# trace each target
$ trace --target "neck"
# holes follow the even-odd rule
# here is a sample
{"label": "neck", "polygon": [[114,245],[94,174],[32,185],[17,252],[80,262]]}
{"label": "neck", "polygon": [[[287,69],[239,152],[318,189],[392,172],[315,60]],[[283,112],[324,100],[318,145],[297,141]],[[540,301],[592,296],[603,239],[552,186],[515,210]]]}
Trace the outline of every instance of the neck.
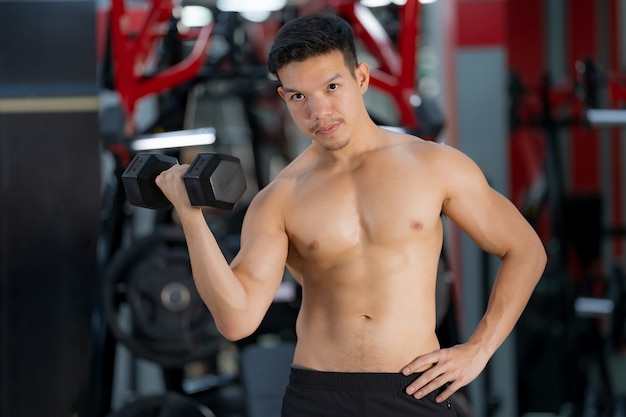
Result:
{"label": "neck", "polygon": [[373,150],[381,147],[385,142],[386,135],[384,130],[376,125],[371,120],[370,122],[352,132],[347,145],[337,150],[330,150],[325,148],[317,143],[313,143],[313,147],[320,158],[328,162],[345,163],[352,163],[359,160],[365,154]]}

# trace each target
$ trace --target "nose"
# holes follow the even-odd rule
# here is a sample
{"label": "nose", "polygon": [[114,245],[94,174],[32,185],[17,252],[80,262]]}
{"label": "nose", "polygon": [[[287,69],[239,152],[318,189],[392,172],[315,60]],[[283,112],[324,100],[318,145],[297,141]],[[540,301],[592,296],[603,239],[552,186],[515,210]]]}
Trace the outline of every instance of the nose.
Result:
{"label": "nose", "polygon": [[317,95],[309,98],[309,108],[310,118],[315,120],[322,119],[329,116],[332,112],[330,103],[328,97],[321,95]]}

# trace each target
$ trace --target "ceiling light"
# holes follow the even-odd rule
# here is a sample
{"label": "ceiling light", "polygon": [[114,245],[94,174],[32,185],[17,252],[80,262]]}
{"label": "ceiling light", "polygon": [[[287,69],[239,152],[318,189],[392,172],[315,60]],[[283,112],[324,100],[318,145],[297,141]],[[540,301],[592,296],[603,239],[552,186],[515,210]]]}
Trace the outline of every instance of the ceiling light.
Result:
{"label": "ceiling light", "polygon": [[181,13],[181,20],[183,24],[187,27],[202,27],[207,25],[213,21],[213,16],[211,10],[203,6],[190,5],[188,6],[184,6]]}
{"label": "ceiling light", "polygon": [[[399,6],[402,6],[406,4],[407,0],[361,0],[361,5],[372,8],[382,7],[386,6],[392,3]],[[437,0],[418,0],[422,4],[428,4],[433,3]]]}
{"label": "ceiling light", "polygon": [[131,141],[130,148],[134,151],[142,151],[175,148],[179,148],[191,146],[208,145],[212,144],[216,141],[215,128],[201,128],[199,129],[176,131],[147,135],[139,136]]}
{"label": "ceiling light", "polygon": [[251,22],[263,22],[269,18],[271,14],[271,11],[270,11],[264,10],[266,11],[241,11],[240,13],[242,17]]}
{"label": "ceiling light", "polygon": [[219,10],[226,12],[270,12],[280,10],[286,6],[286,0],[218,0],[216,5]]}

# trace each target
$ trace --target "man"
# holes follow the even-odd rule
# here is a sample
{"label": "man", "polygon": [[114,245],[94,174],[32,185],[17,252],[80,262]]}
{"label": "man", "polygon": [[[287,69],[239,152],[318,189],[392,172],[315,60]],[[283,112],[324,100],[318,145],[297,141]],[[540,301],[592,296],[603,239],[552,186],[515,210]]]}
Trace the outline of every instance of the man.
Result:
{"label": "man", "polygon": [[[399,416],[455,415],[447,398],[481,374],[489,359],[513,329],[544,269],[546,256],[538,236],[510,202],[489,187],[479,168],[465,155],[449,147],[380,128],[369,117],[362,98],[370,82],[368,65],[357,62],[351,26],[333,15],[313,15],[291,21],[281,29],[270,52],[268,66],[281,82],[278,91],[298,128],[313,142],[254,198],[243,221],[240,251],[230,265],[225,261],[200,209],[191,206],[181,178],[187,167],[178,165],[161,174],[156,181],[177,210],[186,236],[196,285],[224,337],[234,340],[248,336],[258,328],[281,282],[285,265],[302,287],[302,302],[297,324],[297,340],[290,383],[283,404],[283,417],[372,415]],[[442,350],[435,334],[435,276],[442,245],[442,213],[459,226],[482,248],[502,259],[485,315],[468,342]]]}

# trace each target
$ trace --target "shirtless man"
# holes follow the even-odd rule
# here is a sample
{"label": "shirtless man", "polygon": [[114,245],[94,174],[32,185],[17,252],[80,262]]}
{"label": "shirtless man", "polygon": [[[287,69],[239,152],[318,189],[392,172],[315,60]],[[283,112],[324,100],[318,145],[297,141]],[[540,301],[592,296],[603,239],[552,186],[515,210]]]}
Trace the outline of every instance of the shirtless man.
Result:
{"label": "shirtless man", "polygon": [[[200,208],[191,206],[181,177],[188,166],[176,166],[161,174],[156,181],[177,210],[186,236],[195,282],[221,333],[232,341],[251,335],[260,324],[282,280],[285,265],[302,287],[302,304],[297,323],[297,340],[290,383],[283,404],[283,417],[330,416],[430,416],[455,414],[447,398],[477,377],[515,325],[543,271],[547,257],[537,234],[508,200],[490,188],[479,168],[468,157],[449,147],[378,127],[369,117],[362,98],[369,85],[369,66],[357,62],[351,28],[346,22],[329,14],[303,17],[286,24],[277,36],[269,56],[269,68],[280,80],[278,91],[298,128],[313,142],[254,198],[243,221],[240,251],[229,266],[219,249]],[[464,230],[480,247],[502,259],[484,318],[466,343],[442,350],[435,334],[435,286],[437,266],[442,246],[442,213]]]}

